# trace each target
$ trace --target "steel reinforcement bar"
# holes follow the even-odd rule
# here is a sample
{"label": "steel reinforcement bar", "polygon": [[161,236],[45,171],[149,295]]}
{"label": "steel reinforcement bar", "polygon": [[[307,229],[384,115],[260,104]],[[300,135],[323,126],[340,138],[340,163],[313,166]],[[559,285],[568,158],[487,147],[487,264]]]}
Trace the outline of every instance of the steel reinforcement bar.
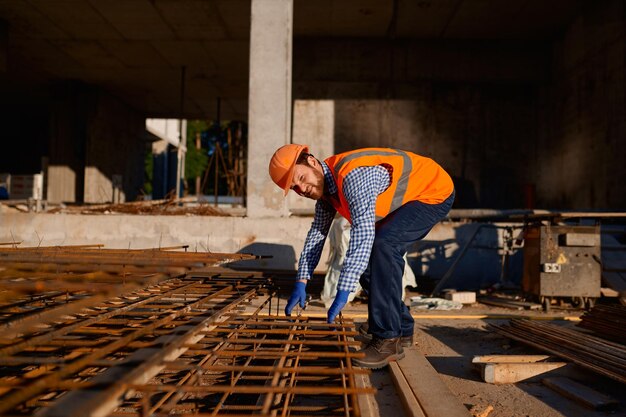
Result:
{"label": "steel reinforcement bar", "polygon": [[172,248],[137,250],[106,250],[100,246],[0,249],[0,415],[74,416],[215,415],[360,415],[357,395],[372,391],[355,385],[355,377],[362,378],[365,371],[352,368],[354,327],[351,321],[330,325],[319,319],[262,315],[271,313],[273,288],[270,280],[259,273],[228,270],[216,265],[232,260],[256,258],[252,255],[173,252]]}
{"label": "steel reinforcement bar", "polygon": [[351,359],[360,355],[352,351],[358,343],[351,339],[356,334],[353,322],[344,320],[341,324],[326,324],[323,319],[297,317],[293,318],[261,315],[262,305],[256,313],[245,317],[234,315],[199,334],[199,339],[184,346],[188,349],[176,359],[163,362],[161,371],[146,383],[128,385],[132,393],[110,416],[162,416],[169,415],[202,416],[229,415],[306,416],[310,415],[339,416],[360,416],[360,411],[356,395],[372,393],[374,389],[357,387],[355,376],[369,371],[352,368]]}
{"label": "steel reinforcement bar", "polygon": [[[177,355],[188,349],[182,344],[195,342],[193,336],[221,318],[224,314],[242,306],[259,295],[265,286],[265,279],[242,277],[213,277],[172,279],[136,292],[112,299],[96,306],[88,312],[63,317],[54,325],[12,340],[4,340],[0,352],[0,414],[41,415],[101,415],[114,409],[127,388],[120,389],[119,381],[132,375],[128,382],[138,382],[159,371],[158,362]],[[67,401],[71,401],[71,407],[63,406]],[[91,404],[82,410],[80,404]],[[92,404],[97,398],[97,407]]]}

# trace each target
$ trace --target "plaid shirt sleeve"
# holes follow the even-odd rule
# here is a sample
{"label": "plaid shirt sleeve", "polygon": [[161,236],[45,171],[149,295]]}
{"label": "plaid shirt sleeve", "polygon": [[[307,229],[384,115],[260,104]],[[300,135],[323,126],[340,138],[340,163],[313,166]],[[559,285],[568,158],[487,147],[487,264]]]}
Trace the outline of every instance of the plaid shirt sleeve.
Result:
{"label": "plaid shirt sleeve", "polygon": [[356,168],[349,173],[344,180],[343,191],[349,205],[350,215],[352,220],[349,245],[338,282],[337,289],[353,292],[359,279],[367,267],[369,260],[375,236],[375,206],[377,197],[390,185],[390,175],[386,168],[380,166]]}
{"label": "plaid shirt sleeve", "polygon": [[305,240],[304,247],[299,260],[297,276],[296,277],[297,280],[310,279],[319,261],[323,248],[324,244],[334,217],[336,210],[328,203],[322,200],[318,200],[315,207],[315,212],[313,222]]}

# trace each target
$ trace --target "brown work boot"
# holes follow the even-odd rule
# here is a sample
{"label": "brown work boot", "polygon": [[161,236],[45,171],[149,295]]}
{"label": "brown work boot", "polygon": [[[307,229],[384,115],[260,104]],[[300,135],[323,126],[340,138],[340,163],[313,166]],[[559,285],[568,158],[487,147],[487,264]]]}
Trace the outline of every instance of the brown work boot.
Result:
{"label": "brown work boot", "polygon": [[409,348],[414,346],[414,335],[412,334],[409,336],[401,336],[400,339],[401,345],[404,349],[404,347]]}
{"label": "brown work boot", "polygon": [[383,339],[375,336],[371,340],[366,347],[360,350],[359,353],[365,353],[364,358],[353,359],[354,365],[366,368],[379,369],[387,365],[391,361],[402,359],[405,355],[402,347],[400,343],[400,338]]}
{"label": "brown work boot", "polygon": [[[358,329],[360,340],[369,343],[372,339],[372,334],[368,332],[369,328],[367,323],[363,323]],[[412,334],[408,336],[401,336],[400,338],[401,346],[404,348],[409,348],[414,346],[414,335]]]}

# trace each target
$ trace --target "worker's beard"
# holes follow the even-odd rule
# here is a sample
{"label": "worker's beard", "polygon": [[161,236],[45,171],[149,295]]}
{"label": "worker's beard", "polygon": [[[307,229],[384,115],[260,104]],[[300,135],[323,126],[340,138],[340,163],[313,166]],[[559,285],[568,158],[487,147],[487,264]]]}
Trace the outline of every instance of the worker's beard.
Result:
{"label": "worker's beard", "polygon": [[324,186],[324,177],[323,173],[315,169],[311,169],[314,175],[314,183],[308,184],[309,189],[307,194],[302,194],[308,198],[315,200],[319,200],[323,196]]}

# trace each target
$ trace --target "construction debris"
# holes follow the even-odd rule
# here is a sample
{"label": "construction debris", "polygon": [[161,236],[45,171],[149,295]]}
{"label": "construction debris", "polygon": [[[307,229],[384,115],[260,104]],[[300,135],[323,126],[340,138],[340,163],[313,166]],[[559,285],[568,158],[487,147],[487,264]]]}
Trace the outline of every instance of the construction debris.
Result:
{"label": "construction debris", "polygon": [[417,309],[426,310],[457,310],[462,309],[463,305],[461,302],[457,301],[447,300],[442,298],[430,297],[415,296],[410,298],[411,306]]}
{"label": "construction debris", "polygon": [[486,407],[482,406],[475,406],[477,405],[470,407],[470,413],[471,413],[473,417],[487,417],[494,409],[495,408],[491,405],[487,405]]}
{"label": "construction debris", "polygon": [[501,334],[505,336],[571,361],[583,367],[623,383],[626,383],[626,346],[556,325],[536,322],[527,320],[511,320],[508,325],[489,325]]}
{"label": "construction debris", "polygon": [[445,298],[452,301],[459,302],[463,304],[472,304],[476,302],[476,293],[472,291],[449,291],[445,293]]}
{"label": "construction debris", "polygon": [[49,209],[48,213],[90,214],[124,214],[147,215],[184,215],[207,216],[228,216],[230,215],[215,206],[204,203],[199,203],[195,200],[170,198],[162,200],[151,200],[112,204],[83,205],[60,207]]}

